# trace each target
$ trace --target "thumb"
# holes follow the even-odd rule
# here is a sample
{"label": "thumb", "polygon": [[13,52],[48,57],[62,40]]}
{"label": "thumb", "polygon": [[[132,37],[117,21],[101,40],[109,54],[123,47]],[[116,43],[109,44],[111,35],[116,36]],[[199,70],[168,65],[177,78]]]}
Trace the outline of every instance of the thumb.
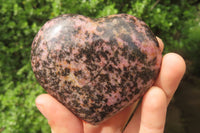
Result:
{"label": "thumb", "polygon": [[80,120],[72,113],[67,109],[60,103],[58,101],[48,94],[41,94],[43,95],[38,96],[35,102],[37,107],[40,111],[47,119],[52,131],[52,133],[83,133],[83,126],[81,120]]}

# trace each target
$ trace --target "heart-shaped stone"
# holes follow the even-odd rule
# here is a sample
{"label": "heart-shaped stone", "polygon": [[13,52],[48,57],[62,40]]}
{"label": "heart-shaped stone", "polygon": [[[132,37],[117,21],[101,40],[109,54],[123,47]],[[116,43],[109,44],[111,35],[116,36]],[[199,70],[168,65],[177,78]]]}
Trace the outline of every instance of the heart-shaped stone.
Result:
{"label": "heart-shaped stone", "polygon": [[126,107],[141,97],[153,84],[158,75],[161,63],[162,55],[156,38],[147,25],[142,21],[133,16],[125,14],[113,15],[107,17],[96,19],[92,19],[79,15],[66,14],[53,19],[47,22],[40,30],[34,39],[31,52],[32,58],[32,67],[38,81],[45,90],[59,101],[77,116],[86,121],[92,124],[98,124],[112,116]]}

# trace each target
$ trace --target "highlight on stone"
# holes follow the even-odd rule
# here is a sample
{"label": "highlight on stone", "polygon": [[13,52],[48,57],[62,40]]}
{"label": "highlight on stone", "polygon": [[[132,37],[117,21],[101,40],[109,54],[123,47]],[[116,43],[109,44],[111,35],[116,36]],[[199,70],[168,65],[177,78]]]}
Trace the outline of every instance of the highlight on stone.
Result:
{"label": "highlight on stone", "polygon": [[162,57],[158,42],[155,36],[147,25],[142,21],[133,16],[125,14],[118,14],[96,19],[92,19],[81,15],[65,14],[48,21],[44,25],[39,31],[35,37],[32,44],[31,58],[32,68],[39,83],[48,93],[54,97],[73,113],[83,120],[94,125],[101,123],[123,109],[143,96],[146,91],[153,85],[159,73]]}

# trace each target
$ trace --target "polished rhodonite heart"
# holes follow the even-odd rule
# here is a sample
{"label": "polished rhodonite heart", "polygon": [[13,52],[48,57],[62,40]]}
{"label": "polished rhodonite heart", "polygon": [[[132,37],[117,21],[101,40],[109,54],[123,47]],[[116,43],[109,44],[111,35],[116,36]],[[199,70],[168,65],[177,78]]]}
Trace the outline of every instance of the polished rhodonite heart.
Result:
{"label": "polished rhodonite heart", "polygon": [[32,44],[32,49],[31,53],[32,57],[32,67],[38,81],[45,90],[59,101],[77,116],[86,121],[92,124],[97,124],[107,119],[123,109],[141,97],[153,84],[158,75],[162,58],[158,43],[156,38],[147,25],[142,21],[133,16],[125,14],[113,15],[106,17],[97,19],[93,19],[80,15],[75,15],[67,14],[55,18],[47,22],[40,30],[36,36]]}

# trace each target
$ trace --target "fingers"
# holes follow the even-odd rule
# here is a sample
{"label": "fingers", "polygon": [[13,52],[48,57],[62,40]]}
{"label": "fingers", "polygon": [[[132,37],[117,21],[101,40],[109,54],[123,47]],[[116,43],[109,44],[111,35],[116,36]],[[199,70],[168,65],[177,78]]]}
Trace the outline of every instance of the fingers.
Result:
{"label": "fingers", "polygon": [[141,111],[141,123],[139,131],[139,133],[163,133],[164,129],[165,121],[166,117],[167,103],[167,99],[165,93],[160,88],[156,87],[152,87],[145,95],[143,99]]}
{"label": "fingers", "polygon": [[186,66],[184,61],[182,57],[174,53],[169,53],[164,56],[162,61],[161,70],[157,80],[155,84],[158,87],[153,87],[146,93],[144,97],[141,105],[136,112],[134,116],[127,127],[126,132],[124,133],[131,133],[135,132],[144,133],[163,133],[165,121],[167,107],[182,78],[185,72]]}
{"label": "fingers", "polygon": [[142,103],[138,108],[132,119],[127,127],[125,131],[125,133],[163,133],[165,122],[167,106],[167,99],[165,93],[159,88],[154,86],[150,88],[144,96],[143,99]]}
{"label": "fingers", "polygon": [[165,93],[166,94],[168,103],[169,103],[181,80],[185,72],[186,66],[184,61],[182,57],[177,54],[173,53],[169,53],[164,56],[163,59],[161,67],[160,73],[156,82],[155,85],[161,88],[162,88]]}
{"label": "fingers", "polygon": [[47,119],[50,126],[52,130],[52,133],[83,133],[83,129],[82,122],[68,110],[60,103],[51,96],[47,94],[43,94],[39,96],[38,96],[36,100],[36,105],[37,107],[40,111]]}

